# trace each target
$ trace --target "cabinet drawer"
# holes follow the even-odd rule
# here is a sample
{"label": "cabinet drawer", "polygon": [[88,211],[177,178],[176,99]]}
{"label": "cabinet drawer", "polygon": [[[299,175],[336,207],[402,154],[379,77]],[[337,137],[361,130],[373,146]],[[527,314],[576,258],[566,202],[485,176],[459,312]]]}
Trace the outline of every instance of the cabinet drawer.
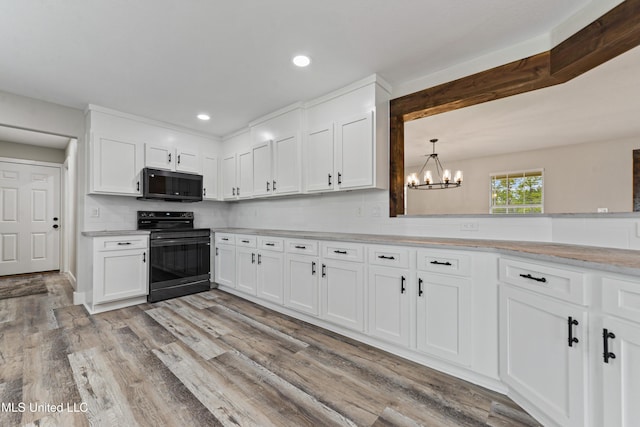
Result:
{"label": "cabinet drawer", "polygon": [[237,237],[233,234],[223,233],[215,233],[215,243],[218,244],[224,244],[235,245],[235,237]]}
{"label": "cabinet drawer", "polygon": [[280,252],[283,252],[284,248],[284,239],[280,238],[264,237],[258,237],[258,248],[261,249]]}
{"label": "cabinet drawer", "polygon": [[417,270],[462,276],[469,276],[471,268],[471,255],[453,251],[441,250],[426,250],[422,249],[417,251]]}
{"label": "cabinet drawer", "polygon": [[625,319],[640,323],[640,279],[636,280],[629,279],[625,280],[615,278],[604,277],[602,280],[602,299],[603,309],[606,313],[621,317]]}
{"label": "cabinet drawer", "polygon": [[97,238],[95,240],[95,249],[99,251],[124,250],[133,249],[146,249],[148,246],[148,236],[137,235],[135,236],[117,236]]}
{"label": "cabinet drawer", "polygon": [[241,247],[247,247],[256,248],[257,244],[257,238],[256,236],[248,235],[236,235],[235,238],[235,242],[236,246]]}
{"label": "cabinet drawer", "polygon": [[359,244],[355,244],[339,242],[327,242],[322,244],[322,254],[324,258],[358,262],[364,262],[364,246]]}
{"label": "cabinet drawer", "polygon": [[287,239],[285,242],[286,253],[296,253],[310,255],[318,255],[318,242],[309,240],[293,240]]}
{"label": "cabinet drawer", "polygon": [[586,273],[553,266],[549,265],[532,263],[510,259],[502,258],[499,261],[499,280],[503,282],[578,304],[586,305],[585,277]]}
{"label": "cabinet drawer", "polygon": [[368,263],[371,265],[376,265],[393,267],[404,268],[409,268],[409,249],[389,246],[368,246]]}

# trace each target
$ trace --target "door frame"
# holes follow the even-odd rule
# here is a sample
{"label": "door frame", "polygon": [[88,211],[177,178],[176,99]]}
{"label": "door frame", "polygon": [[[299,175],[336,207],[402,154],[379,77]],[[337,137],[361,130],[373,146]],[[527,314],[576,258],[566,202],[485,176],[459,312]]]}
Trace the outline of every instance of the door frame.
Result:
{"label": "door frame", "polygon": [[[64,214],[66,214],[65,208],[67,200],[66,199],[66,195],[68,188],[68,181],[64,176],[63,164],[58,163],[14,158],[0,157],[0,162],[14,163],[35,166],[53,167],[59,170],[60,178],[58,193],[59,191],[59,197],[60,217],[63,219],[59,222],[64,225]],[[61,233],[59,233],[59,245],[58,249],[60,256],[58,268],[60,272],[65,272],[64,268],[68,263],[68,246],[66,236],[66,231],[63,229]]]}

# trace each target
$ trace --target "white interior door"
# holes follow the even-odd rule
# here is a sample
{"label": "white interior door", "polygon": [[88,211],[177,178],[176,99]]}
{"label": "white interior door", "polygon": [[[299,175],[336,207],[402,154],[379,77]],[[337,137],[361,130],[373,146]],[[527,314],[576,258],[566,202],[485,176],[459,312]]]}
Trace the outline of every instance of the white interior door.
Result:
{"label": "white interior door", "polygon": [[0,165],[0,275],[18,274],[59,269],[60,235],[60,167],[7,162],[2,161]]}

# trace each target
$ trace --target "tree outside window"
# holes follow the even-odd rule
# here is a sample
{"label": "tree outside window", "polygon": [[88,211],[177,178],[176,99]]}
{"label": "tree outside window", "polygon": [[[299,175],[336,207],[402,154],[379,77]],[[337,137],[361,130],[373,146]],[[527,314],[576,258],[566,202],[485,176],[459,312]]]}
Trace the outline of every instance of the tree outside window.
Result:
{"label": "tree outside window", "polygon": [[490,175],[491,181],[491,191],[490,214],[520,214],[543,213],[543,170],[532,170],[534,171],[513,172],[494,174]]}

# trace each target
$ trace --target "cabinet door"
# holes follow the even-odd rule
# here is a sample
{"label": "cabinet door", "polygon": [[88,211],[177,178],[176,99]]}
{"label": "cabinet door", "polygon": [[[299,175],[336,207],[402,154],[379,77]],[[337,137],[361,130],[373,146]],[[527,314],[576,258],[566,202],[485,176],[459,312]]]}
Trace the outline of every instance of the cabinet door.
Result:
{"label": "cabinet door", "polygon": [[[587,351],[586,342],[583,331],[587,330],[586,322],[587,318],[584,308],[566,303],[547,297],[502,285],[500,291],[500,375],[503,381],[556,423],[565,426],[584,426],[584,405],[586,382],[584,375]],[[577,325],[571,325],[571,334],[580,341],[569,346],[568,316],[578,321]]]}
{"label": "cabinet door", "polygon": [[[640,325],[622,321],[606,316],[603,324],[609,333],[613,333],[615,337],[608,338],[608,351],[614,354],[616,358],[609,358],[608,363],[604,363],[602,354],[595,355],[598,359],[598,364],[602,367],[603,385],[603,407],[604,425],[627,427],[640,426],[640,364]],[[592,335],[601,342],[599,348],[603,350],[604,345],[601,331]]]}
{"label": "cabinet door", "polygon": [[334,131],[333,124],[308,133],[305,143],[304,162],[304,168],[306,172],[306,191],[310,192],[325,191],[333,190],[336,179],[334,176]]}
{"label": "cabinet door", "polygon": [[300,170],[299,147],[299,138],[297,134],[281,138],[276,138],[273,143],[273,151],[274,167],[272,181],[272,189],[275,194],[291,194],[300,192]]}
{"label": "cabinet door", "polygon": [[105,137],[97,134],[92,137],[91,149],[92,153],[92,169],[91,173],[92,193],[104,193],[141,196],[139,174],[144,165],[144,146],[140,143]]}
{"label": "cabinet door", "polygon": [[405,346],[409,345],[409,310],[408,271],[402,269],[374,266],[369,266],[368,282],[369,302],[368,308],[369,318],[369,334],[388,341]]}
{"label": "cabinet door", "polygon": [[341,122],[337,124],[337,145],[338,149],[337,172],[337,184],[340,189],[360,188],[373,186],[374,157],[373,130],[373,112],[370,112]]}
{"label": "cabinet door", "polygon": [[217,200],[218,196],[218,159],[215,155],[205,154],[203,157],[203,200]]}
{"label": "cabinet door", "polygon": [[150,144],[145,142],[145,166],[147,167],[171,170],[175,170],[175,149],[172,147]]}
{"label": "cabinet door", "polygon": [[215,253],[216,255],[215,264],[215,280],[218,284],[230,287],[235,287],[235,269],[236,261],[235,246],[220,245],[216,247]]}
{"label": "cabinet door", "polygon": [[94,268],[94,288],[93,303],[95,304],[148,295],[148,266],[147,261],[148,255],[146,249],[133,249],[131,250],[118,250],[97,252]]}
{"label": "cabinet door", "polygon": [[244,248],[238,247],[236,250],[236,288],[239,290],[252,295],[256,295],[257,285],[257,276],[256,263],[257,257],[256,250],[249,248]]}
{"label": "cabinet door", "polygon": [[223,158],[222,171],[222,195],[225,200],[237,198],[236,193],[237,189],[236,180],[236,158],[235,154]]}
{"label": "cabinet door", "polygon": [[197,150],[191,150],[179,148],[176,150],[176,154],[175,169],[178,171],[201,174],[202,172],[201,156]]}
{"label": "cabinet door", "polygon": [[471,280],[449,276],[425,273],[421,272],[417,276],[417,347],[420,351],[463,365],[470,365],[472,353],[471,344]]}
{"label": "cabinet door", "polygon": [[363,275],[364,269],[363,264],[330,260],[324,262],[321,267],[322,285],[322,318],[348,328],[362,332],[364,328],[364,279]]}
{"label": "cabinet door", "polygon": [[284,278],[283,269],[283,254],[278,252],[260,251],[258,255],[257,282],[257,293],[258,297],[283,305],[283,282]]}
{"label": "cabinet door", "polygon": [[254,146],[252,150],[253,154],[253,196],[259,196],[270,195],[272,191],[271,162],[271,141],[265,141],[264,143]]}
{"label": "cabinet door", "polygon": [[253,194],[253,154],[251,151],[245,152],[238,155],[238,161],[237,182],[236,195],[240,198],[250,198]]}
{"label": "cabinet door", "polygon": [[285,278],[284,305],[293,309],[316,316],[318,315],[318,303],[319,299],[318,292],[318,280],[320,268],[317,257],[301,255],[287,255],[285,263]]}

